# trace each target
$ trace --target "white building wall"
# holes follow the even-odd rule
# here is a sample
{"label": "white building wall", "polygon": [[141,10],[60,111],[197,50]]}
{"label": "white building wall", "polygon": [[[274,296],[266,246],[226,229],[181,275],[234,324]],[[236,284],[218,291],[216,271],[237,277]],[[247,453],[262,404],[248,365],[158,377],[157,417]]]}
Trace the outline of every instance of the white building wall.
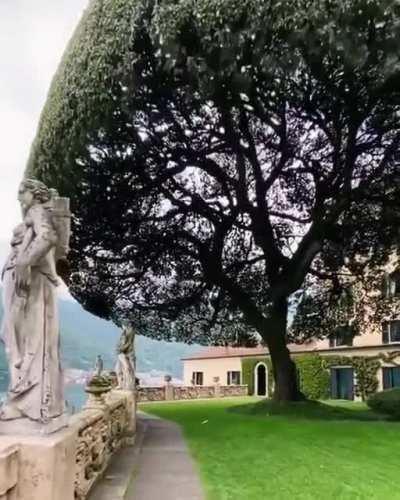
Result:
{"label": "white building wall", "polygon": [[217,358],[207,359],[185,360],[183,361],[184,369],[184,385],[191,385],[192,375],[193,372],[203,372],[203,385],[215,385],[214,377],[219,377],[219,383],[222,385],[227,385],[227,371],[241,371],[241,357],[232,357],[230,358]]}

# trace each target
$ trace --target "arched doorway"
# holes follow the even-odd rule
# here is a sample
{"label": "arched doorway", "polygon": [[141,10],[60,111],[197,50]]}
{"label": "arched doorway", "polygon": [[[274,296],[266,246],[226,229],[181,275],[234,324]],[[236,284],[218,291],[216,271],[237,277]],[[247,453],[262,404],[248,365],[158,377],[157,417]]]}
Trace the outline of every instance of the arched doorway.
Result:
{"label": "arched doorway", "polygon": [[255,366],[254,373],[254,395],[261,396],[268,396],[268,369],[265,363],[261,362]]}

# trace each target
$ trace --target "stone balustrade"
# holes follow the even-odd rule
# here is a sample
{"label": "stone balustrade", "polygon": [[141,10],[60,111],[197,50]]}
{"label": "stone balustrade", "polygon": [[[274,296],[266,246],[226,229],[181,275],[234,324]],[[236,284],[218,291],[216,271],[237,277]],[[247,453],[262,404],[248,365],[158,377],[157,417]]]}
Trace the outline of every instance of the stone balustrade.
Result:
{"label": "stone balustrade", "polygon": [[172,386],[171,384],[161,387],[139,387],[137,390],[137,401],[140,402],[161,401],[178,400],[186,400],[203,399],[225,397],[233,397],[248,396],[248,385],[235,385],[223,386],[219,385],[209,386]]}
{"label": "stone balustrade", "polygon": [[0,437],[0,500],[84,500],[95,482],[102,476],[114,454],[123,446],[133,444],[135,435],[135,401],[133,392],[114,390],[99,400],[99,405],[90,404],[79,413],[69,418],[68,427],[49,435],[9,435]]}
{"label": "stone balustrade", "polygon": [[140,402],[158,401],[162,401],[166,399],[165,394],[165,387],[138,387],[137,390],[137,401]]}
{"label": "stone balustrade", "polygon": [[135,408],[133,393],[125,391],[112,391],[107,397],[101,408],[87,408],[71,418],[71,425],[77,428],[76,472],[75,477],[75,500],[84,500],[97,479],[104,473],[114,453],[124,445],[133,444],[135,432],[134,418]]}
{"label": "stone balustrade", "polygon": [[227,386],[220,386],[219,389],[220,393],[220,397],[240,397],[247,396],[248,394],[248,386],[246,385],[231,385]]}

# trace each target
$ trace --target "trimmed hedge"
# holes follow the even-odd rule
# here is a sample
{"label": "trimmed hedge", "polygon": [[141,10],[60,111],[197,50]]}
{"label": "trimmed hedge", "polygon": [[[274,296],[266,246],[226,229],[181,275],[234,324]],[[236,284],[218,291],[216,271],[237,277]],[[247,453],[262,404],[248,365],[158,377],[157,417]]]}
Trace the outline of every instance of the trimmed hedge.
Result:
{"label": "trimmed hedge", "polygon": [[367,405],[373,410],[390,416],[398,420],[400,419],[400,388],[396,388],[390,389],[379,392],[370,397],[367,401]]}
{"label": "trimmed hedge", "polygon": [[324,366],[322,357],[316,354],[306,354],[304,355],[294,357],[294,361],[297,367],[299,379],[300,388],[304,395],[309,399],[315,400],[320,399],[327,399],[330,394],[330,375],[328,370]]}

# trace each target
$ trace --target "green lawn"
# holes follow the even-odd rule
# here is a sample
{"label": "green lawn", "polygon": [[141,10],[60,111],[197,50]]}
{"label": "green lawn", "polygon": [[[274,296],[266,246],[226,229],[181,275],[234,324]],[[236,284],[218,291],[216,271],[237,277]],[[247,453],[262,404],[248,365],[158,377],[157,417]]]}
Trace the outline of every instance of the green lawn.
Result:
{"label": "green lawn", "polygon": [[298,403],[283,406],[256,400],[252,398],[237,399],[141,404],[139,409],[176,422],[181,425],[193,455],[199,466],[201,476],[208,500],[270,500],[274,499],[311,500],[345,499],[350,500],[385,500],[400,499],[400,423],[386,421],[366,408],[362,403]]}

